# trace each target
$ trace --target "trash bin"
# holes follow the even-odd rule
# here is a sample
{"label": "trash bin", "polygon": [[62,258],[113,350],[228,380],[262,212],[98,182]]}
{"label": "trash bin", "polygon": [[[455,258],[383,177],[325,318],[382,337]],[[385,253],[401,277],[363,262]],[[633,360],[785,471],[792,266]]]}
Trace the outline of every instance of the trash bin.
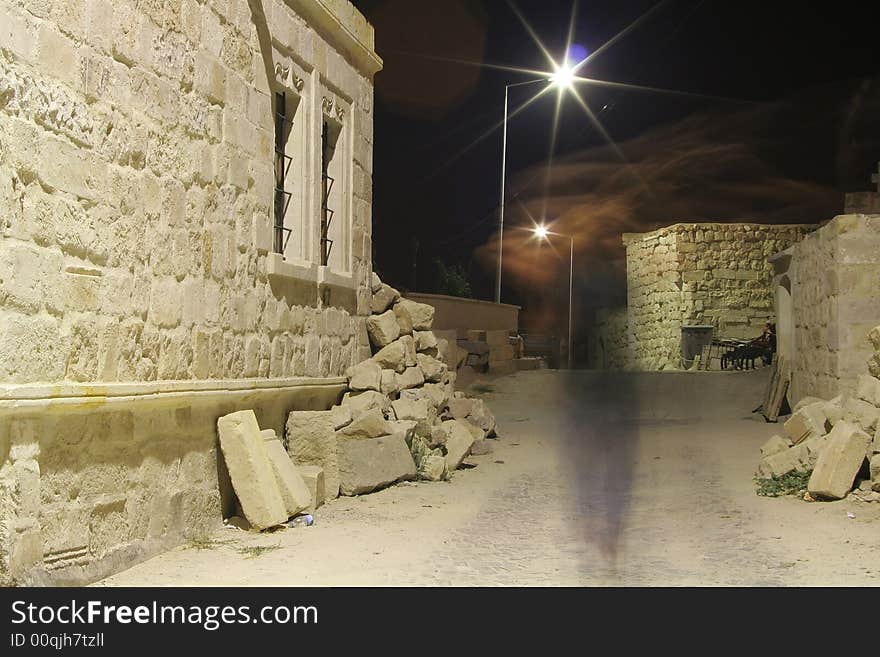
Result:
{"label": "trash bin", "polygon": [[681,328],[681,353],[683,362],[689,366],[693,361],[696,356],[702,353],[704,347],[710,345],[712,341],[714,327],[710,325],[683,325]]}

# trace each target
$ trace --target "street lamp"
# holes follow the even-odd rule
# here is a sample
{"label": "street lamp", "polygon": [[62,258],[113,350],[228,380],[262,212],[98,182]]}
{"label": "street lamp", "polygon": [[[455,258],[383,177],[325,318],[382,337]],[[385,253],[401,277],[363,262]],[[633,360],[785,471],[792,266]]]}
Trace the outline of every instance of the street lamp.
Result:
{"label": "street lamp", "polygon": [[576,78],[575,73],[575,68],[565,62],[561,65],[556,65],[554,73],[549,76],[505,85],[502,158],[500,195],[499,240],[495,291],[495,303],[501,303],[501,289],[505,196],[506,162],[507,140],[508,106],[509,88],[544,82],[561,90],[571,89]]}
{"label": "street lamp", "polygon": [[568,313],[568,336],[567,355],[568,369],[571,370],[573,361],[572,356],[572,316],[573,282],[573,237],[549,231],[545,225],[537,225],[533,230],[534,235],[540,240],[545,240],[549,241],[549,235],[568,238],[570,243],[569,302]]}

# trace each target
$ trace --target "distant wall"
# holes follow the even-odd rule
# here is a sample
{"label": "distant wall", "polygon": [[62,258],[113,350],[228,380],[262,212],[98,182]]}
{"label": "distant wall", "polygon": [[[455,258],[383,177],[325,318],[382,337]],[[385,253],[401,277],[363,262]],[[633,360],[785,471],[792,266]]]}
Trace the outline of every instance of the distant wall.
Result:
{"label": "distant wall", "polygon": [[435,307],[434,328],[438,330],[458,330],[458,338],[465,338],[467,330],[518,330],[519,306],[444,295],[421,293],[407,293],[406,298]]}
{"label": "distant wall", "polygon": [[[773,260],[777,293],[777,310],[781,324],[791,323],[791,344],[783,346],[792,356],[791,404],[808,395],[828,399],[850,390],[858,375],[866,372],[866,363],[874,353],[866,335],[880,320],[880,215],[857,215],[840,215]],[[790,287],[790,316],[785,318],[785,285]]]}
{"label": "distant wall", "polygon": [[667,364],[680,365],[681,326],[689,324],[713,325],[716,335],[741,338],[758,336],[764,323],[775,319],[774,303],[773,268],[766,258],[800,241],[815,225],[781,225],[698,223],[694,224],[678,224],[647,233],[625,234],[623,238],[627,251],[628,341],[635,365],[642,369],[658,369]]}

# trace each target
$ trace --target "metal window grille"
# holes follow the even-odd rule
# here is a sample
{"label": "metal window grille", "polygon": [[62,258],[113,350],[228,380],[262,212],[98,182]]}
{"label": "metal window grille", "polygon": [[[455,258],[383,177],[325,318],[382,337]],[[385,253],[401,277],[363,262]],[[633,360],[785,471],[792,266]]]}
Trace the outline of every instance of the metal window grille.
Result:
{"label": "metal window grille", "polygon": [[292,229],[285,227],[285,217],[293,194],[287,191],[285,183],[293,159],[285,153],[286,141],[292,125],[291,119],[287,117],[286,98],[286,93],[276,93],[275,132],[275,175],[274,204],[274,251],[283,254],[292,233]]}
{"label": "metal window grille", "polygon": [[335,211],[328,207],[329,197],[335,180],[328,174],[331,157],[331,149],[329,141],[329,127],[325,120],[322,129],[322,184],[321,229],[321,265],[328,265],[333,245],[333,240],[329,238],[329,231]]}

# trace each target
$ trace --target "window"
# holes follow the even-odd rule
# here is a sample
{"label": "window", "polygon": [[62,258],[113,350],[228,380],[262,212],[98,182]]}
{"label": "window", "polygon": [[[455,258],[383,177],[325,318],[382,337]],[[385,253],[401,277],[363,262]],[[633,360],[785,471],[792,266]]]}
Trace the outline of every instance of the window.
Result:
{"label": "window", "polygon": [[335,116],[324,115],[322,123],[321,149],[320,263],[339,273],[347,273],[350,269],[350,234],[349,225],[350,219],[348,186],[350,153],[347,132],[348,127],[342,120],[345,116],[345,111],[336,100]]}
{"label": "window", "polygon": [[305,228],[305,152],[306,123],[302,109],[304,105],[300,96],[292,91],[279,91],[274,94],[275,116],[275,181],[273,211],[274,218],[273,249],[287,260],[303,261],[307,259],[307,232]]}

